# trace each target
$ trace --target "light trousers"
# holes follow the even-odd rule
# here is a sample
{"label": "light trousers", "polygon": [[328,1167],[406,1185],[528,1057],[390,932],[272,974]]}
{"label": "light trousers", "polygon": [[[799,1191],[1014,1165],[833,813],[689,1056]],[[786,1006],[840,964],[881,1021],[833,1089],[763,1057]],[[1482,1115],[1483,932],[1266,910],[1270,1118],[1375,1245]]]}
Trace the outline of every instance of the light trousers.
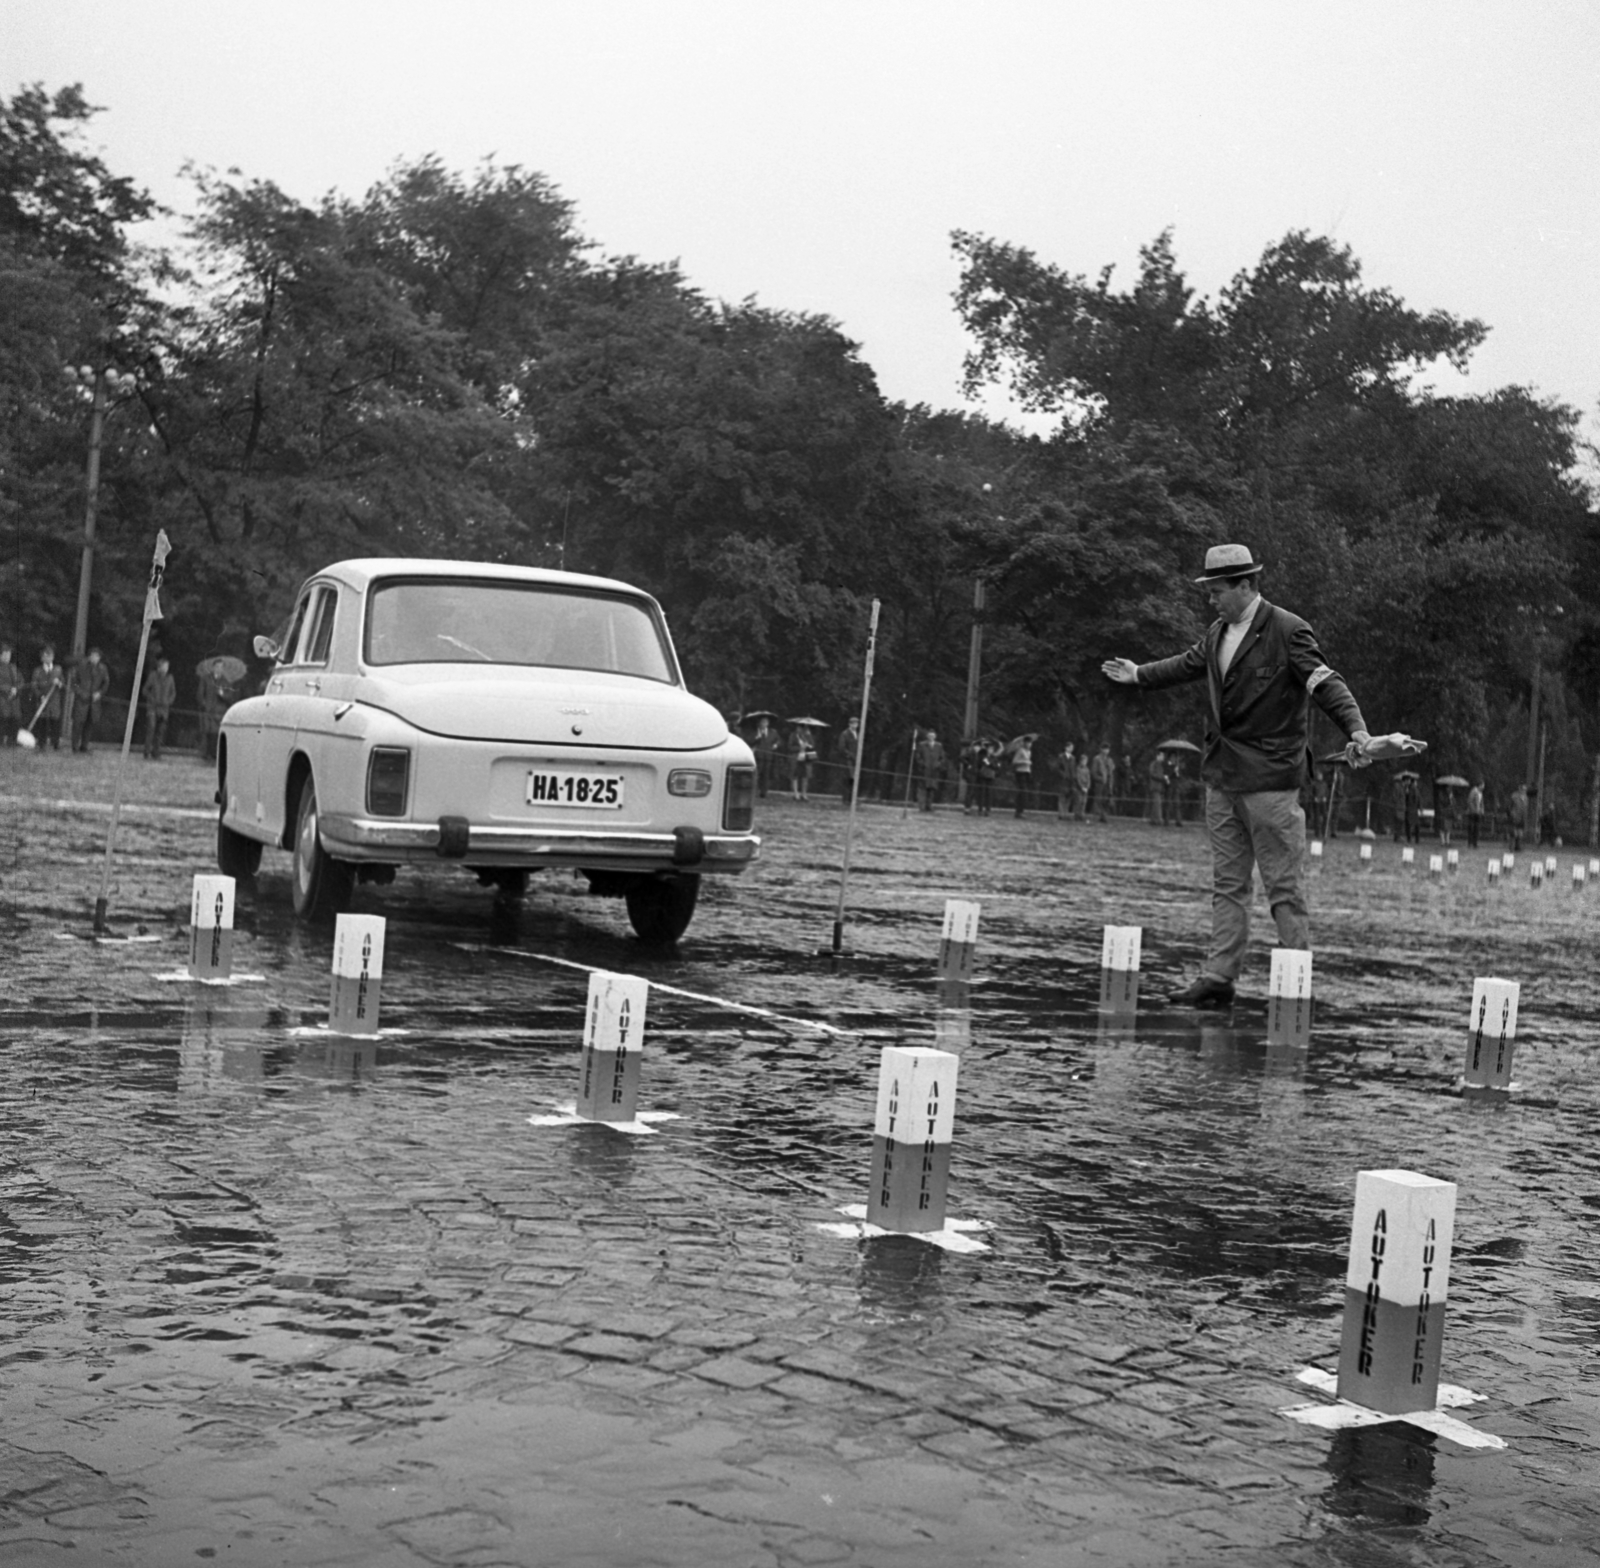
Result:
{"label": "light trousers", "polygon": [[1203,971],[1220,979],[1235,980],[1241,972],[1248,949],[1254,870],[1259,869],[1281,946],[1309,951],[1310,932],[1305,890],[1305,818],[1295,790],[1234,793],[1207,786],[1206,821],[1213,857],[1212,937]]}

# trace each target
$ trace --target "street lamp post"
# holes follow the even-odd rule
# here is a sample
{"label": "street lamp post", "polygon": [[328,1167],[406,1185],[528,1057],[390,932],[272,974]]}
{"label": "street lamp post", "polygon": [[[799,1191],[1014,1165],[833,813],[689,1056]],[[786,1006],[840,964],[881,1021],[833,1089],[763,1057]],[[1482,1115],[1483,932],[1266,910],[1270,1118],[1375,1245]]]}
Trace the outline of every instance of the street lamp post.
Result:
{"label": "street lamp post", "polygon": [[89,389],[91,396],[91,420],[86,472],[86,500],[79,582],[71,657],[74,676],[68,680],[65,693],[63,724],[70,738],[72,731],[76,671],[86,655],[89,607],[93,572],[101,450],[105,416],[109,409],[108,394],[120,395],[131,391],[136,384],[136,377],[112,367],[95,368],[86,365],[66,368],[66,377],[71,384]]}

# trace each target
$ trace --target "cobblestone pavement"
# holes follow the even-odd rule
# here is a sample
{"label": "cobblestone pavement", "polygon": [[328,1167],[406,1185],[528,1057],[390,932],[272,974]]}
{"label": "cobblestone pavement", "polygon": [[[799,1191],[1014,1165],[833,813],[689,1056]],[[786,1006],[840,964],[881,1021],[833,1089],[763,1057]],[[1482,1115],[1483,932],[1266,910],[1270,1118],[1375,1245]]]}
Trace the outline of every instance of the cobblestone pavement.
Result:
{"label": "cobblestone pavement", "polygon": [[[740,883],[710,888],[679,952],[654,956],[630,938],[620,908],[555,877],[498,906],[460,872],[409,873],[359,906],[389,916],[382,1040],[324,1038],[330,934],[292,921],[282,854],[240,898],[235,968],[264,978],[222,990],[156,980],[184,961],[190,874],[211,869],[210,780],[190,759],[137,766],[110,903],[121,944],[85,941],[105,836],[112,761],[0,754],[0,1402],[0,1564],[912,1564],[1565,1565],[1600,1560],[1600,1314],[1596,1056],[1598,888],[1545,887],[1487,888],[1479,852],[1447,883],[1403,872],[1386,842],[1367,873],[1338,841],[1316,883],[1318,1025],[1308,1054],[1265,1043],[1265,914],[1249,992],[1228,1017],[1144,1005],[1131,1031],[1096,1016],[1101,926],[1141,924],[1147,989],[1192,971],[1205,921],[1203,846],[1197,831],[863,809],[842,966],[826,963],[845,813],[830,802],[771,806],[764,863]],[[1510,1445],[1474,1454],[1400,1424],[1333,1436],[1285,1421],[1302,1364],[1334,1364],[1355,1171],[1406,1165],[1460,1183],[1444,1376],[1490,1396],[1465,1417]],[[818,1228],[865,1195],[879,1048],[934,1043],[962,1053],[950,1212],[994,1222],[991,1253],[954,1256],[912,1239],[840,1240]],[[648,975],[652,991],[641,1106],[681,1113],[649,1139],[527,1122],[575,1090],[586,964]],[[1523,980],[1518,1099],[1486,1106],[1456,1093],[1472,978],[1487,973]],[[977,977],[967,1006],[943,1006],[932,976],[944,898],[982,901]]]}

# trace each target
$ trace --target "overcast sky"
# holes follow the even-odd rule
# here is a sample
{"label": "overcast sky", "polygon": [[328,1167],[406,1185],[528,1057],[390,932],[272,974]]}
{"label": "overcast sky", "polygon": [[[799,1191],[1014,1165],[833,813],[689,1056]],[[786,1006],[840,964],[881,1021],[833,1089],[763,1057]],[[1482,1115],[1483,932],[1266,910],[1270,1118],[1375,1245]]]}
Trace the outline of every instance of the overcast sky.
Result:
{"label": "overcast sky", "polygon": [[1210,295],[1292,227],[1328,234],[1353,247],[1370,284],[1388,286],[1413,306],[1479,317],[1493,329],[1466,379],[1444,371],[1440,389],[1479,391],[1517,382],[1580,407],[1594,436],[1600,380],[1600,11],[1594,0],[1264,3],[891,0],[455,0],[273,0],[0,0],[0,88],[79,81],[105,110],[93,132],[110,165],[182,209],[186,160],[272,180],[298,198],[364,190],[396,160],[431,153],[466,171],[486,156],[542,171],[577,205],[580,228],[607,251],[680,262],[688,280],[711,295],[830,314],[858,341],[889,397],[956,407],[965,341],[949,301],[957,279],[947,236],[957,226],[1005,239],[1078,273],[1115,262],[1125,280],[1141,245],[1169,225],[1190,283]]}

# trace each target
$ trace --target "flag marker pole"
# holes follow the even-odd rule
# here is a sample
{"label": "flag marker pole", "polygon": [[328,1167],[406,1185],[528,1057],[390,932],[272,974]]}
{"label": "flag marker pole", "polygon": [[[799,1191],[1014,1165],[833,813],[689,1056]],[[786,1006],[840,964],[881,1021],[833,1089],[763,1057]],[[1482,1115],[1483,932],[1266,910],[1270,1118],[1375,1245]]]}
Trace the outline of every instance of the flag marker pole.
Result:
{"label": "flag marker pole", "polygon": [[859,799],[862,762],[865,752],[870,692],[875,661],[876,642],[880,612],[880,601],[874,597],[871,607],[856,750],[838,896],[832,930],[831,956],[836,959],[841,957],[845,903]]}
{"label": "flag marker pole", "polygon": [[112,816],[108,833],[102,875],[94,912],[93,931],[98,936],[106,934],[106,919],[115,841],[120,821],[126,770],[136,718],[152,622],[162,619],[158,596],[171,546],[163,529],[158,531],[142,620],[142,629],[115,786]]}

